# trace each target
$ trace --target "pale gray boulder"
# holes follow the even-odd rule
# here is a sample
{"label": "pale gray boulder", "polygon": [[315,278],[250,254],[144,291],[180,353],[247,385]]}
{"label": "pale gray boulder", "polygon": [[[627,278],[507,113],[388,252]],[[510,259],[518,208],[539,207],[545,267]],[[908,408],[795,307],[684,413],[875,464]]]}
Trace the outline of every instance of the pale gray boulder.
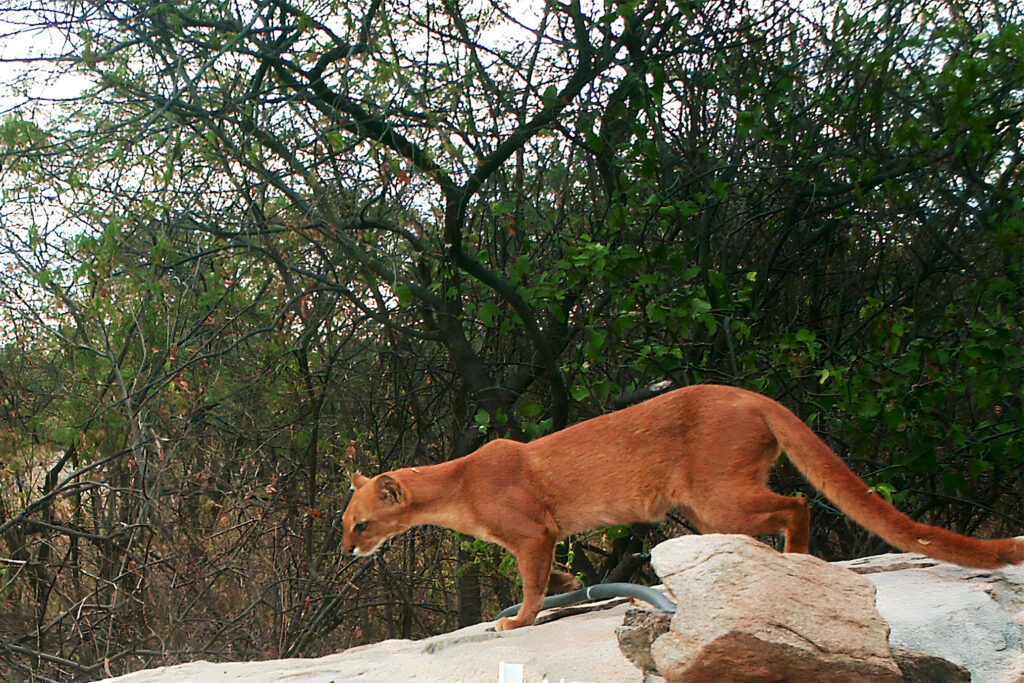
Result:
{"label": "pale gray boulder", "polygon": [[887,554],[837,564],[862,574],[876,585],[878,610],[890,625],[890,644],[935,655],[964,666],[970,671],[973,683],[1024,683],[1024,567],[1008,567],[993,571],[967,569],[947,564],[917,554]]}
{"label": "pale gray boulder", "polygon": [[[746,537],[688,537],[670,554],[656,548],[656,562],[667,575],[687,571],[695,578],[690,588],[680,589],[678,626],[693,632],[722,633],[724,623],[747,624],[748,631],[722,659],[736,667],[725,680],[754,680],[765,669],[759,660],[781,651],[803,671],[817,671],[798,655],[802,650],[827,663],[838,661],[841,668],[825,670],[820,681],[850,680],[846,660],[861,655],[885,677],[872,680],[895,680],[886,657],[903,672],[897,680],[919,683],[964,681],[967,667],[976,683],[1024,683],[1021,637],[1024,612],[1024,570],[1015,567],[993,572],[960,569],[915,555],[887,555],[831,566],[810,556],[781,555]],[[633,651],[628,658],[620,652],[615,630],[638,626],[639,617],[622,626],[628,606],[614,601],[587,608],[576,607],[542,614],[545,624],[498,634],[486,623],[419,641],[392,640],[356,648],[323,658],[236,663],[197,662],[135,673],[115,680],[125,683],[245,682],[327,683],[331,681],[496,681],[500,662],[523,664],[524,682],[558,681],[650,683],[664,679],[650,667],[654,656]],[[671,618],[647,615],[642,621],[654,624],[646,635],[635,631],[625,638],[640,648],[662,636]],[[885,655],[879,634],[887,628],[864,604],[877,604],[877,612],[891,624],[890,655]],[[783,579],[770,578],[781,557]],[[629,661],[648,659],[646,674]],[[755,615],[769,626],[749,628]],[[794,595],[790,600],[780,596],[787,584]],[[859,604],[855,609],[846,604],[854,596]],[[730,609],[723,606],[735,597],[739,600]],[[812,652],[820,646],[826,654],[823,658]],[[864,643],[843,642],[856,636]],[[692,650],[692,643],[676,643]]]}

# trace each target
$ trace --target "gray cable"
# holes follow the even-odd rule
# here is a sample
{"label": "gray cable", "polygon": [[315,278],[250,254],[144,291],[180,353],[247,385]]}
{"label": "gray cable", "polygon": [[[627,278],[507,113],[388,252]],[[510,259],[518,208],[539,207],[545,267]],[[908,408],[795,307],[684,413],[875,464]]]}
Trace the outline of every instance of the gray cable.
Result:
{"label": "gray cable", "polygon": [[[630,583],[609,583],[599,584],[567,593],[549,596],[544,599],[541,609],[547,609],[592,600],[605,599],[617,597],[630,597],[645,601],[662,610],[673,613],[677,610],[676,605],[664,594],[649,587]],[[518,613],[522,603],[504,609],[497,617],[509,617]]]}

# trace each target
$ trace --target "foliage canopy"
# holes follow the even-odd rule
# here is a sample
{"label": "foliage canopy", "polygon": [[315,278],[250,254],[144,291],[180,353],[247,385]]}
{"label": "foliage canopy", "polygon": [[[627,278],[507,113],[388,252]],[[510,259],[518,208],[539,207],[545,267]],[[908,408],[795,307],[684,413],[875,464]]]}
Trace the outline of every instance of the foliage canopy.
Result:
{"label": "foliage canopy", "polygon": [[[0,663],[20,678],[88,678],[195,658],[312,656],[383,637],[422,636],[485,617],[515,599],[514,570],[500,549],[426,528],[395,540],[378,561],[340,556],[340,507],[352,468],[370,472],[464,455],[494,435],[528,439],[613,408],[633,392],[659,380],[735,383],[768,393],[796,409],[871,484],[917,518],[970,534],[1019,534],[1024,448],[1024,9],[1002,0],[817,3],[740,0],[518,3],[493,0],[195,2],[12,0],[0,14],[12,46],[54,35],[60,52],[34,56],[30,73],[86,77],[90,87],[55,104],[13,75],[5,85],[15,105],[0,120]],[[566,543],[562,559],[591,582],[635,573],[634,555],[670,529],[612,528]],[[813,551],[831,559],[878,551],[882,546],[816,500]],[[776,474],[779,489],[816,495],[785,466]]]}

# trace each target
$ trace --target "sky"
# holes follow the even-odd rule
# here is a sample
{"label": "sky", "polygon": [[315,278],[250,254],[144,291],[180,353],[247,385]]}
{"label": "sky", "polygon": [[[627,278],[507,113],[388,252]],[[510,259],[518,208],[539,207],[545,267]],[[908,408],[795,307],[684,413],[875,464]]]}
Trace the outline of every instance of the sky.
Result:
{"label": "sky", "polygon": [[44,59],[60,54],[66,46],[63,37],[55,29],[29,29],[15,22],[17,17],[0,14],[0,121],[14,111],[24,108],[31,100],[40,98],[42,107],[48,101],[73,98],[89,85],[88,80],[78,75],[60,73],[62,66]]}

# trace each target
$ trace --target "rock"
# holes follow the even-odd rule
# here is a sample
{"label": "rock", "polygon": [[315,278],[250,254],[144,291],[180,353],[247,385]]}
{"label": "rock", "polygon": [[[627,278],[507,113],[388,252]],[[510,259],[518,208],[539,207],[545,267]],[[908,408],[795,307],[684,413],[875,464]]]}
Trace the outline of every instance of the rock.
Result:
{"label": "rock", "polygon": [[615,629],[620,651],[637,667],[641,669],[645,675],[657,674],[657,667],[651,655],[651,647],[654,641],[669,630],[672,617],[671,613],[651,608],[634,606],[627,609],[623,625]]}
{"label": "rock", "polygon": [[1008,669],[1008,672],[1003,680],[1006,683],[1024,683],[1024,657],[1018,654],[1015,657],[1014,665]]}
{"label": "rock", "polygon": [[550,623],[499,633],[493,632],[493,624],[480,624],[419,641],[391,640],[355,648],[322,658],[233,663],[198,662],[143,671],[112,679],[109,683],[268,683],[286,680],[290,683],[339,683],[352,680],[368,683],[420,682],[471,683],[497,681],[500,662],[523,664],[523,683],[570,681],[641,683],[645,677],[619,651],[615,635],[615,628],[622,623],[628,605],[622,604],[607,610],[597,604],[598,611],[566,617]]}
{"label": "rock", "polygon": [[891,626],[890,643],[893,647],[911,648],[943,658],[964,666],[971,672],[973,683],[1004,683],[1024,681],[1022,661],[1024,649],[1024,567],[1007,567],[997,571],[966,569],[914,554],[888,554],[836,564],[861,572],[876,585],[878,610]]}
{"label": "rock", "polygon": [[708,535],[679,537],[661,544],[652,550],[652,565],[681,609],[672,618],[670,631],[656,639],[651,652],[659,673],[669,681],[815,681],[832,680],[876,682],[901,681],[901,675],[888,647],[888,626],[875,609],[874,586],[863,577],[809,555],[782,554],[751,538],[742,536]]}
{"label": "rock", "polygon": [[[572,615],[569,607],[558,613],[561,618],[546,624],[499,634],[482,624],[420,641],[392,640],[356,648],[323,658],[234,663],[198,662],[134,673],[116,680],[126,683],[182,683],[186,681],[264,683],[287,680],[291,683],[327,683],[331,681],[495,681],[500,661],[524,664],[524,680],[530,683],[566,681],[665,683],[651,668],[642,673],[629,660],[650,668],[659,664],[639,652],[642,641],[658,638],[657,610],[632,608],[626,625],[627,606],[607,601],[594,606],[595,612]],[[964,666],[977,683],[1024,683],[1024,568],[1013,567],[994,572],[963,569],[915,555],[901,553],[842,563],[877,585],[877,610],[891,622],[890,646],[905,682],[966,681]],[[655,562],[660,571],[701,576],[700,591],[712,590],[701,600],[691,594],[674,596],[681,606],[680,623],[695,630],[704,622],[721,625],[729,618],[741,623],[744,609],[769,617],[764,639],[779,649],[796,651],[809,640],[803,631],[787,632],[779,629],[794,608],[824,611],[824,623],[846,627],[846,607],[831,591],[839,585],[831,574],[809,574],[823,563],[805,556],[780,556],[810,564],[784,568],[778,581],[764,576],[779,576],[779,568],[763,557],[774,552],[747,538],[739,546],[719,546],[717,550],[656,548]],[[760,662],[711,680],[758,680]],[[858,680],[843,669],[833,669],[821,675],[823,681]],[[798,586],[791,611],[781,608],[781,589]],[[672,644],[671,632],[654,641],[666,648]],[[724,572],[737,571],[735,565],[746,565],[737,581]],[[759,632],[750,638],[757,647],[765,647]],[[676,632],[679,648],[694,648]],[[770,641],[773,631],[781,631],[781,645]],[[720,614],[726,604],[734,604],[735,614]],[[615,638],[616,627],[622,625],[618,642]],[[749,666],[740,658],[735,667]],[[705,683],[708,677],[690,679]],[[833,567],[841,575],[849,572]]]}
{"label": "rock", "polygon": [[971,674],[966,668],[943,658],[914,650],[904,648],[892,647],[891,651],[902,676],[903,683],[971,683]]}

